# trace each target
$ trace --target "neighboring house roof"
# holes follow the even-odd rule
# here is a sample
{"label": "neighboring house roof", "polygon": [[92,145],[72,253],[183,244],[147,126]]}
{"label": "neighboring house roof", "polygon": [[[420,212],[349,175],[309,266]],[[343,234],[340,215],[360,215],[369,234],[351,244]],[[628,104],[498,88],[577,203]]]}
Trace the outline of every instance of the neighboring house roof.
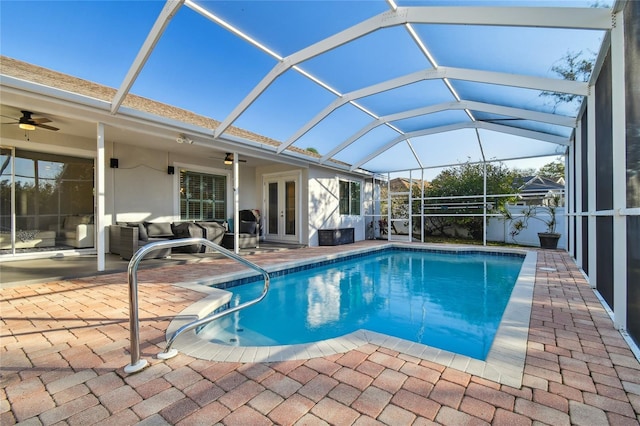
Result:
{"label": "neighboring house roof", "polygon": [[559,191],[564,190],[564,184],[558,182],[550,178],[536,175],[537,176],[528,176],[517,179],[515,183],[520,191],[521,194],[535,193],[540,194],[546,193],[550,191]]}
{"label": "neighboring house roof", "polygon": [[[389,183],[389,186],[392,192],[405,192],[409,191],[410,187],[410,180],[407,178],[400,177],[392,179]],[[421,182],[424,186],[424,188],[428,188],[430,186],[429,182],[425,181],[418,180],[414,180],[411,182],[415,186],[420,186]]]}

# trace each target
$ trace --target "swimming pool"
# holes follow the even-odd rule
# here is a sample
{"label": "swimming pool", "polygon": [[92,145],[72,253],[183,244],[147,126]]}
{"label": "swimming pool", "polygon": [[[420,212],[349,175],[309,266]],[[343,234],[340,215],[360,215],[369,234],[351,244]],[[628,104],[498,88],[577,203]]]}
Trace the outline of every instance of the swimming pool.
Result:
{"label": "swimming pool", "polygon": [[[381,252],[351,256],[348,260],[326,263],[273,277],[268,297],[258,304],[212,323],[199,332],[199,338],[235,346],[260,346],[293,345],[330,339],[364,329],[435,347],[481,360],[486,359],[523,262],[523,255],[463,251],[449,252],[393,248]],[[262,289],[262,281],[233,287],[232,306],[257,297]]]}

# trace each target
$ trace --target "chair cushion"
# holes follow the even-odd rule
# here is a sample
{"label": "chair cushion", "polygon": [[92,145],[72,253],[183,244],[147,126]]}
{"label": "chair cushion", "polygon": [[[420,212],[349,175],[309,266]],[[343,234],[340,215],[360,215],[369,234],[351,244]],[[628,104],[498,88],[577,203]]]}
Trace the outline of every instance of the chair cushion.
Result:
{"label": "chair cushion", "polygon": [[160,237],[169,238],[173,236],[174,234],[172,230],[172,224],[168,222],[144,222],[144,227],[145,225],[148,238],[156,238]]}
{"label": "chair cushion", "polygon": [[[171,227],[173,231],[173,236],[176,238],[188,238],[197,237],[202,238],[204,230],[193,222],[180,222],[178,223],[172,223]],[[173,251],[179,252],[196,253],[200,252],[201,248],[199,244],[187,245],[189,246],[174,247]]]}
{"label": "chair cushion", "polygon": [[148,241],[148,236],[147,229],[144,225],[143,223],[137,222],[129,222],[125,224],[130,227],[137,227],[139,232],[138,237],[139,240],[144,241]]}
{"label": "chair cushion", "polygon": [[252,234],[256,234],[256,230],[257,224],[255,221],[249,221],[241,220],[240,222],[239,231],[241,234],[245,233]]}
{"label": "chair cushion", "polygon": [[77,225],[83,224],[87,224],[91,223],[92,217],[91,215],[74,215],[65,217],[64,222],[63,229],[70,231],[74,231]]}
{"label": "chair cushion", "polygon": [[248,221],[252,221],[257,222],[259,219],[259,213],[257,213],[257,210],[240,210],[239,213],[239,217],[241,220]]}
{"label": "chair cushion", "polygon": [[226,226],[216,222],[197,222],[195,223],[205,231],[203,237],[217,244],[221,242],[224,235],[226,231]]}

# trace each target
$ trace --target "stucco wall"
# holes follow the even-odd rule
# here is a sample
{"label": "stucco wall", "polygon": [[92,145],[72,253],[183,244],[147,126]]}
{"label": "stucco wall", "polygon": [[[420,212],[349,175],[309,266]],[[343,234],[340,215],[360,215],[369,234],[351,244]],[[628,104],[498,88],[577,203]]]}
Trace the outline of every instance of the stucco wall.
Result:
{"label": "stucco wall", "polygon": [[173,200],[174,194],[172,183],[177,175],[168,175],[167,170],[167,153],[122,144],[112,146],[112,152],[106,160],[106,166],[109,167],[109,158],[118,158],[118,168],[109,168],[107,179],[112,189],[106,193],[111,195],[107,203],[114,215],[114,221],[175,221]]}
{"label": "stucco wall", "polygon": [[[524,229],[513,240],[510,234],[511,230],[509,222],[500,217],[492,217],[488,219],[487,232],[487,241],[493,241],[511,243],[516,243],[522,245],[540,247],[538,236],[538,232],[546,232],[546,226],[542,221],[532,218],[528,221],[528,226]],[[566,247],[566,223],[565,208],[561,207],[556,210],[556,232],[560,233],[561,237],[557,244],[560,249]],[[521,217],[524,207],[520,206],[510,206],[509,209],[514,218]],[[539,208],[536,213],[536,216],[545,220],[549,217],[545,209]]]}
{"label": "stucco wall", "polygon": [[[107,166],[111,157],[119,159],[118,169],[107,169],[107,197],[106,206],[108,211],[113,214],[114,221],[179,221],[179,173],[181,168],[192,171],[227,176],[227,217],[231,217],[233,213],[232,171],[231,166],[226,166],[220,161],[150,149],[121,144],[113,144],[108,147]],[[256,187],[255,168],[241,164],[239,168],[239,182],[241,189],[239,199],[239,209],[254,208],[260,205],[260,198]],[[166,168],[170,165],[175,167],[175,174],[169,175]]]}
{"label": "stucco wall", "polygon": [[[364,218],[362,215],[358,216],[339,215],[339,179],[359,181],[362,183],[361,201],[365,199],[364,194],[365,187],[362,178],[336,172],[315,168],[309,168],[309,175],[308,184],[309,190],[309,201],[308,205],[309,213],[309,246],[318,246],[318,229],[322,229],[346,227],[354,227],[354,237],[356,241],[365,240],[364,225]],[[361,213],[364,213],[362,206]]]}

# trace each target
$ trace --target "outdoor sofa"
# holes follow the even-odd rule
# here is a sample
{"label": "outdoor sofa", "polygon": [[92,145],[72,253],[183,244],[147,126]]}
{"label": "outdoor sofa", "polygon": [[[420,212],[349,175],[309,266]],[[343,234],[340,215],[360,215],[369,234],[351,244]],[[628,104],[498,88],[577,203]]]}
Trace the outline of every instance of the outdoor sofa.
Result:
{"label": "outdoor sofa", "polygon": [[[204,238],[228,249],[233,249],[233,230],[226,221],[201,221],[161,222],[143,222],[119,222],[115,225],[109,225],[109,235],[110,253],[118,254],[124,259],[129,260],[138,249],[152,242],[194,237]],[[260,215],[253,210],[241,210],[240,215],[239,235],[240,243],[239,248],[258,247],[260,230]],[[149,253],[145,258],[162,258],[170,256],[172,252],[193,253],[212,252],[216,250],[200,244],[194,244],[185,246],[155,250]]]}
{"label": "outdoor sofa", "polygon": [[[124,259],[129,260],[138,249],[150,243],[181,238],[205,238],[219,245],[227,229],[225,223],[213,222],[127,222],[109,226],[110,252],[114,254],[118,254]],[[172,252],[195,253],[210,251],[206,246],[198,244],[155,250],[149,253],[145,258],[161,258],[170,256]]]}

